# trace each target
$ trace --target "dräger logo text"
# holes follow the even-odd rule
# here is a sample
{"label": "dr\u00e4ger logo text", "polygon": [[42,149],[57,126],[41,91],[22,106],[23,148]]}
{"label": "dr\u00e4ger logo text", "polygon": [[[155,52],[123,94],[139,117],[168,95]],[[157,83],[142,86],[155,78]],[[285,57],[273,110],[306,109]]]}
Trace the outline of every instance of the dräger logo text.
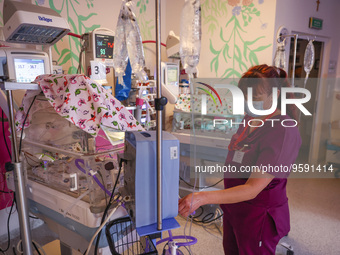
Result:
{"label": "dr\u00e4ger logo text", "polygon": [[41,17],[43,16],[38,16],[39,20],[41,21],[52,22],[52,19],[51,18]]}

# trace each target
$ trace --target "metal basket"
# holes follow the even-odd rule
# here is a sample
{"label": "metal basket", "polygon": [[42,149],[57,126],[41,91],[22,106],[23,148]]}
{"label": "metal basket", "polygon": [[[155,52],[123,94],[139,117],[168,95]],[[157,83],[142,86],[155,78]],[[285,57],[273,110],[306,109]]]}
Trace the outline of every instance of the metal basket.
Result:
{"label": "metal basket", "polygon": [[137,255],[146,254],[144,255],[158,254],[155,246],[149,236],[143,236],[141,237],[138,235],[133,223],[129,217],[122,218],[116,219],[108,223],[106,227],[106,235],[110,250],[113,255],[123,255],[130,254]]}

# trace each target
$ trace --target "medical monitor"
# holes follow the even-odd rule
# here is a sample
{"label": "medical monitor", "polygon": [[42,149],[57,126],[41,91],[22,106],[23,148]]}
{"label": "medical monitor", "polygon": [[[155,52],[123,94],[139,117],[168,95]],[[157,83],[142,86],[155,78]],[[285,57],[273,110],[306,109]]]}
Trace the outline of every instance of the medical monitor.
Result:
{"label": "medical monitor", "polygon": [[28,83],[34,81],[37,76],[45,73],[44,59],[38,59],[30,58],[26,59],[18,58],[14,58],[14,62],[15,70],[16,81],[22,83]]}
{"label": "medical monitor", "polygon": [[162,95],[166,97],[167,97],[169,103],[174,104],[176,103],[179,93],[179,65],[175,63],[171,63],[163,62],[161,63],[162,77],[161,76],[162,84]]}
{"label": "medical monitor", "polygon": [[95,44],[96,58],[103,59],[113,59],[113,47],[114,37],[113,35],[103,34],[95,34]]}
{"label": "medical monitor", "polygon": [[35,80],[38,75],[47,74],[51,73],[50,66],[50,61],[48,56],[45,52],[25,49],[7,48],[2,48],[0,51],[0,64],[1,62],[0,72],[3,76],[7,76],[10,80],[15,81],[19,83],[29,83]]}

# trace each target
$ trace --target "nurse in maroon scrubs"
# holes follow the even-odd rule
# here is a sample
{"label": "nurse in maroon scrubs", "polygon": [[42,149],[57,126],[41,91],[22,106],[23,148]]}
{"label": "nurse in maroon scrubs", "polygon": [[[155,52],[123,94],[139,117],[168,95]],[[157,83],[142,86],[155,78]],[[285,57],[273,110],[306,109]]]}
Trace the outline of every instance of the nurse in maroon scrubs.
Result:
{"label": "nurse in maroon scrubs", "polygon": [[[232,138],[229,146],[229,150],[225,164],[236,167],[240,176],[227,174],[224,181],[225,189],[216,191],[205,191],[191,194],[179,200],[179,214],[187,216],[201,206],[207,204],[220,204],[224,212],[223,221],[223,243],[225,254],[230,255],[266,255],[275,255],[275,249],[280,239],[289,233],[290,227],[288,200],[286,194],[286,185],[289,172],[298,155],[301,144],[301,138],[297,127],[293,127],[297,118],[296,110],[293,105],[287,105],[287,115],[281,115],[281,108],[280,92],[281,88],[289,86],[285,70],[265,65],[251,67],[240,79],[239,87],[247,98],[247,87],[253,87],[253,104],[255,109],[270,109],[273,101],[273,96],[277,97],[277,108],[272,114],[265,116],[256,116],[245,107],[246,114],[244,120],[246,124],[251,119],[251,126],[245,125],[239,125],[238,131]],[[245,170],[255,166],[258,171],[240,173],[241,169]],[[273,88],[277,88],[277,95],[272,95]],[[264,172],[264,166],[268,166]]]}

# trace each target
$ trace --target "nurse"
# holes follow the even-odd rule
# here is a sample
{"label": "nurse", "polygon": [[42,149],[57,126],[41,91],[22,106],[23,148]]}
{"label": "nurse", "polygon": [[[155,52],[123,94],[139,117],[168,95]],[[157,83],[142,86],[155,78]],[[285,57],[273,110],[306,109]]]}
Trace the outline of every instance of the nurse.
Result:
{"label": "nurse", "polygon": [[[253,101],[255,109],[270,109],[273,101],[273,96],[277,97],[277,109],[271,114],[267,116],[256,116],[246,107],[245,123],[252,119],[251,126],[245,125],[240,125],[238,130],[231,140],[225,165],[235,166],[239,170],[243,167],[253,167],[257,170],[239,175],[226,174],[224,181],[225,189],[216,191],[205,191],[191,194],[179,200],[179,212],[182,216],[186,217],[201,206],[207,204],[220,204],[223,211],[223,245],[225,254],[230,255],[274,255],[277,244],[282,237],[288,234],[290,227],[288,200],[286,193],[287,179],[291,165],[296,161],[301,143],[301,138],[297,127],[293,127],[295,122],[290,119],[297,119],[296,108],[292,105],[287,106],[287,115],[281,115],[280,91],[282,87],[288,87],[287,75],[284,70],[265,65],[251,67],[240,79],[239,87],[247,98],[247,87],[253,87]],[[277,95],[272,95],[273,88],[277,88]],[[262,171],[263,166],[267,166],[266,172]],[[281,121],[270,121],[270,119],[278,119]],[[261,126],[261,119],[265,123]],[[284,120],[285,125],[280,124]],[[294,95],[289,95],[292,99]]]}

